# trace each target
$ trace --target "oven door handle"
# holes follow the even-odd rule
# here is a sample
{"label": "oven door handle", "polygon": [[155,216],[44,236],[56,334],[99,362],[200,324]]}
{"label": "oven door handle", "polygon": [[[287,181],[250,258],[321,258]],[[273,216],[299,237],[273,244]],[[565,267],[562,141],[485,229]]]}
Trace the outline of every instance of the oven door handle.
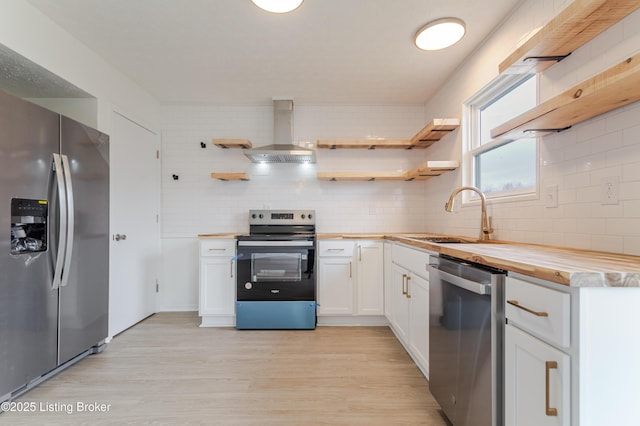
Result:
{"label": "oven door handle", "polygon": [[433,274],[438,279],[444,280],[456,286],[480,295],[491,295],[491,285],[475,282],[453,274],[444,271],[439,268],[439,265],[429,265],[428,267],[431,274]]}
{"label": "oven door handle", "polygon": [[238,241],[238,246],[241,247],[312,247],[315,243],[312,241]]}

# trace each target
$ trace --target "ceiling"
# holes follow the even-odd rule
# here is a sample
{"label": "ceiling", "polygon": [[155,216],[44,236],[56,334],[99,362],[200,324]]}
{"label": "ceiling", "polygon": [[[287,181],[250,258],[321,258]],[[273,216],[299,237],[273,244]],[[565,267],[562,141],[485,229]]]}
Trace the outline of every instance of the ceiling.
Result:
{"label": "ceiling", "polygon": [[[394,105],[421,104],[428,100],[453,71],[487,36],[520,0],[483,0],[481,6],[474,0],[305,0],[300,8],[289,14],[274,14],[260,10],[248,0],[30,0],[31,4],[154,96],[161,104],[268,105],[275,98],[293,99],[298,104],[373,104]],[[461,42],[448,49],[432,52],[421,51],[414,46],[413,37],[416,31],[429,21],[448,16],[459,17],[467,23],[467,33]]]}

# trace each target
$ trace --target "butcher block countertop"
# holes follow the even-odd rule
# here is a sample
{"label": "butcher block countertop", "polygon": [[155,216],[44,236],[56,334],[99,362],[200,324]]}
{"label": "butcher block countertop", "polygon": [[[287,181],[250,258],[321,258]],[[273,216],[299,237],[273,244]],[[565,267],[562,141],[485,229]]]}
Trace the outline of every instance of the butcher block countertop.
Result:
{"label": "butcher block countertop", "polygon": [[[471,238],[461,238],[469,243],[435,243],[423,240],[427,237],[451,237],[431,234],[385,234],[382,238],[402,243],[473,262],[574,287],[640,287],[640,257],[628,255],[547,246],[496,241],[480,243]],[[354,238],[381,239],[381,235],[361,234],[322,234],[318,238]]]}
{"label": "butcher block countertop", "polygon": [[199,233],[198,238],[205,239],[235,239],[240,234],[224,233],[215,233],[213,234],[200,234]]}
{"label": "butcher block countertop", "polygon": [[[329,233],[316,235],[319,240],[330,239],[384,239],[402,243],[434,252],[493,267],[522,274],[573,287],[640,287],[640,256],[636,256],[539,245],[494,241],[481,243],[472,238],[458,236],[464,243],[436,243],[423,240],[427,237],[452,237],[447,235],[415,233],[391,234],[352,234]],[[199,234],[198,238],[236,238],[238,234]]]}

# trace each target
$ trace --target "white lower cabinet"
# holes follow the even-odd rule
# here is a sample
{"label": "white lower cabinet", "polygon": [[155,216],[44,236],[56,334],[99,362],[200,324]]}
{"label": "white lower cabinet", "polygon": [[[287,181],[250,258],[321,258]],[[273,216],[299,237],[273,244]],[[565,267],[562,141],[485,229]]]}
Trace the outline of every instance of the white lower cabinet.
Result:
{"label": "white lower cabinet", "polygon": [[560,425],[565,426],[640,425],[640,410],[636,407],[640,396],[640,369],[635,367],[640,356],[640,341],[636,327],[640,322],[640,288],[590,287],[565,286],[509,272],[505,286],[505,315],[507,322],[505,330],[505,426],[529,426]]}
{"label": "white lower cabinet", "polygon": [[391,300],[392,292],[393,272],[392,251],[393,247],[393,243],[389,242],[383,243],[384,261],[384,314],[387,320],[390,322],[392,317],[392,305]]}
{"label": "white lower cabinet", "polygon": [[355,260],[356,268],[356,315],[373,315],[380,316],[384,315],[384,286],[383,281],[384,277],[383,260],[384,253],[383,248],[383,243],[375,241],[357,241],[356,246]]}
{"label": "white lower cabinet", "polygon": [[202,327],[213,326],[235,326],[235,292],[236,288],[235,269],[235,252],[236,242],[232,239],[200,239],[199,279],[199,312]]}
{"label": "white lower cabinet", "polygon": [[410,351],[418,365],[422,367],[423,371],[428,371],[429,347],[429,282],[421,277],[416,275],[412,275],[409,284],[410,307],[409,312],[409,345]]}
{"label": "white lower cabinet", "polygon": [[392,268],[391,298],[392,312],[389,320],[396,335],[403,345],[407,344],[409,340],[409,328],[410,300],[407,296],[406,289],[407,278],[409,271],[393,263]]}
{"label": "white lower cabinet", "polygon": [[505,422],[507,426],[571,426],[571,294],[554,288],[537,284],[509,276],[506,280],[505,291],[505,315],[507,322],[505,329]]}
{"label": "white lower cabinet", "polygon": [[353,289],[353,260],[351,256],[347,257],[331,257],[319,259],[319,269],[318,273],[320,278],[318,288],[318,315],[354,315]]}
{"label": "white lower cabinet", "polygon": [[391,281],[386,283],[388,287],[385,292],[386,300],[385,304],[391,304],[390,310],[386,312],[388,320],[394,333],[426,377],[428,377],[429,343],[429,287],[427,266],[429,261],[429,253],[421,250],[414,249],[401,245],[393,245],[392,250]]}
{"label": "white lower cabinet", "polygon": [[384,322],[384,296],[383,243],[378,241],[360,240],[328,240],[319,240],[318,247],[318,324],[380,324]]}
{"label": "white lower cabinet", "polygon": [[517,426],[548,426],[570,425],[570,395],[571,391],[570,368],[570,356],[511,325],[507,325],[505,332],[505,365],[506,379],[505,388],[506,404],[505,411],[506,425]]}

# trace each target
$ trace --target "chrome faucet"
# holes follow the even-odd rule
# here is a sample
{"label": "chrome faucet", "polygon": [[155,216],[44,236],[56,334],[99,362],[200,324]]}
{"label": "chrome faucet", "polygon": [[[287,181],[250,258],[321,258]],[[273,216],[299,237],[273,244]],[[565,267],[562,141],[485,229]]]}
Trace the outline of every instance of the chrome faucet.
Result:
{"label": "chrome faucet", "polygon": [[454,205],[454,201],[457,194],[464,190],[470,190],[476,192],[480,196],[481,200],[481,219],[480,240],[490,240],[490,235],[493,231],[488,217],[486,211],[486,198],[482,191],[476,187],[470,186],[463,186],[454,190],[445,205],[445,210],[448,212],[452,212]]}

